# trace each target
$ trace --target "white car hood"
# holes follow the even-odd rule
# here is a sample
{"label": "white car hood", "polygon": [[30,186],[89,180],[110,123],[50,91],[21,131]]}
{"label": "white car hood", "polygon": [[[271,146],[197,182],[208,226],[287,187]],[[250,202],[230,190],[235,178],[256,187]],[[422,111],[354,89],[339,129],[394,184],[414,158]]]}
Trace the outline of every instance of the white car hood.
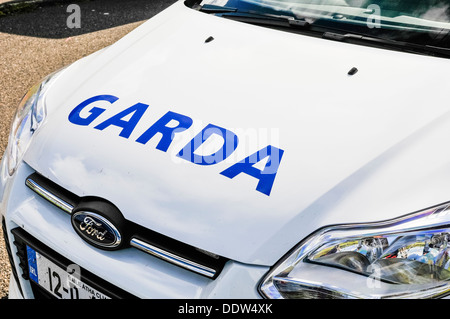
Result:
{"label": "white car hood", "polygon": [[[393,218],[450,200],[449,104],[447,100],[450,66],[447,60],[335,42],[236,22],[194,11],[179,2],[146,23],[109,48],[77,62],[65,70],[52,85],[46,97],[48,116],[25,156],[26,162],[42,174],[80,196],[93,195],[108,199],[118,207],[127,219],[191,245],[245,263],[272,265],[291,248],[318,228],[332,224],[369,222]],[[197,165],[175,156],[187,142],[210,123],[237,133],[240,142],[235,152],[227,159],[214,165]],[[219,173],[269,144],[284,151],[269,197],[256,190],[257,178],[242,173],[231,179]],[[135,140],[169,110],[187,116],[195,122],[190,129],[178,135],[166,152],[156,149],[159,139],[157,135],[144,145]],[[104,94],[119,97],[93,124],[85,126],[73,124],[68,119],[70,112],[85,99]],[[100,131],[94,126],[138,102],[150,106],[128,139],[120,136],[121,128],[110,126]],[[354,66],[359,70],[353,77],[346,74]],[[211,35],[215,40],[204,43]]]}

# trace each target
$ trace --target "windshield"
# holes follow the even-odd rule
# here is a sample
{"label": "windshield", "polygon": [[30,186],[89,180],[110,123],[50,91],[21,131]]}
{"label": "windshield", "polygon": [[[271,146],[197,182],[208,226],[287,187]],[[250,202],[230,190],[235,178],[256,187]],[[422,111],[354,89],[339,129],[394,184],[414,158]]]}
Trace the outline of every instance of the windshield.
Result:
{"label": "windshield", "polygon": [[238,11],[287,16],[307,21],[311,25],[320,26],[331,30],[385,39],[406,41],[415,44],[450,48],[450,38],[448,34],[450,28],[450,1],[436,0],[203,0],[200,5],[212,5],[236,8]]}

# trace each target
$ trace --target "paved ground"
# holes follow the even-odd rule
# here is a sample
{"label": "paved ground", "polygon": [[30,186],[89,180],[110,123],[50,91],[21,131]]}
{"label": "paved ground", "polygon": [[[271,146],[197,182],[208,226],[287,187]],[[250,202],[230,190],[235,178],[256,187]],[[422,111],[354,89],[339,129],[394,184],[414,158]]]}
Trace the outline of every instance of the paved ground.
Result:
{"label": "paved ground", "polygon": [[[79,1],[74,0],[69,2],[30,8],[29,12],[0,15],[0,154],[3,154],[7,141],[11,121],[21,97],[25,94],[29,87],[37,82],[46,75],[64,66],[104,47],[119,39],[149,18],[176,0],[101,0]],[[0,299],[6,298],[8,291],[9,274],[10,270],[0,229]],[[71,29],[67,27],[66,20],[69,15],[66,11],[67,5],[75,2],[81,9],[81,29]],[[0,0],[0,12],[3,4],[6,0]]]}

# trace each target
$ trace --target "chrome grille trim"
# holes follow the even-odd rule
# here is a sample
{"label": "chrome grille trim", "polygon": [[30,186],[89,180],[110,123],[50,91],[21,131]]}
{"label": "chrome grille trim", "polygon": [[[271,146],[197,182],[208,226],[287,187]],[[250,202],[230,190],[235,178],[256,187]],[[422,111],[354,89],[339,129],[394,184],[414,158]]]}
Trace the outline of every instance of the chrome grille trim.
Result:
{"label": "chrome grille trim", "polygon": [[140,250],[157,257],[173,264],[177,265],[181,267],[201,274],[211,278],[215,276],[216,272],[215,270],[186,259],[168,252],[136,238],[131,238],[130,245]]}
{"label": "chrome grille trim", "polygon": [[26,184],[29,188],[48,201],[61,209],[65,212],[71,215],[74,208],[74,207],[60,198],[48,191],[36,182],[30,178],[28,178],[27,177]]}
{"label": "chrome grille trim", "polygon": [[[203,265],[168,251],[155,246],[146,241],[139,239],[135,237],[131,237],[129,245],[143,252],[183,268],[213,279],[218,273],[215,269]],[[66,213],[71,215],[76,207],[52,193],[36,181],[31,176],[26,179],[25,184],[37,194]]]}

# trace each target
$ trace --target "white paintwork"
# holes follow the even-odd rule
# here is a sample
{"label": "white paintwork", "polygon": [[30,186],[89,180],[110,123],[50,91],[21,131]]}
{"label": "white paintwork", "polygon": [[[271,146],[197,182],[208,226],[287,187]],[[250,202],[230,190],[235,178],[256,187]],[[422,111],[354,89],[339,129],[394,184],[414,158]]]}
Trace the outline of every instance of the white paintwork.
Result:
{"label": "white paintwork", "polygon": [[[180,1],[103,51],[76,62],[64,71],[52,85],[46,97],[48,116],[25,156],[25,162],[40,173],[80,196],[93,195],[105,198],[117,205],[127,219],[186,243],[245,264],[249,267],[270,266],[306,236],[325,225],[376,221],[394,218],[450,200],[450,150],[447,146],[450,133],[450,107],[447,102],[450,64],[444,59],[341,43],[236,22],[201,13],[188,8]],[[241,141],[236,152],[223,162],[209,166],[194,165],[174,155],[209,122],[236,132]],[[50,223],[37,207],[39,200],[29,193],[23,203],[14,203],[13,198],[23,196],[18,189],[9,200],[12,222],[24,225],[35,236],[44,237],[52,247],[68,254],[75,262],[84,260],[79,251],[69,249],[73,242],[82,242],[77,235],[63,232],[52,237],[47,232],[69,222],[58,217]],[[285,150],[270,197],[256,191],[256,178],[242,175],[230,180],[219,172],[269,144]],[[194,125],[173,142],[167,152],[157,150],[158,137],[143,145],[134,141],[168,110],[193,118]],[[81,101],[99,94],[111,94],[120,98],[114,105],[95,104],[108,109],[90,126],[79,126],[68,122],[68,115]],[[120,129],[111,127],[101,131],[93,127],[137,102],[149,104],[148,110],[128,140],[119,136]],[[126,251],[116,253],[119,262],[139,262]],[[176,288],[180,270],[170,268],[166,276]],[[193,282],[194,297],[202,296],[201,282]],[[360,71],[352,77],[346,74],[354,66]],[[97,258],[105,258],[105,252],[95,251]],[[211,35],[215,41],[203,43]],[[117,279],[125,285],[127,279]]]}
{"label": "white paintwork", "polygon": [[[446,60],[340,43],[268,29],[227,20],[197,12],[177,3],[158,17],[96,56],[76,63],[64,72],[49,91],[46,102],[49,109],[47,123],[37,134],[25,159],[36,170],[79,195],[95,195],[106,198],[118,206],[127,218],[154,230],[195,246],[246,263],[271,265],[295,244],[318,227],[342,222],[364,222],[391,218],[446,201],[450,182],[442,166],[450,154],[446,146],[446,114],[450,108],[446,102],[448,80],[446,68],[450,68]],[[233,156],[221,163],[205,167],[176,158],[175,154],[209,122],[240,134],[241,143]],[[267,145],[267,141],[285,151],[271,194],[267,196],[255,191],[257,179],[244,175],[231,179],[218,174],[231,165]],[[166,153],[155,149],[158,137],[143,145],[134,141],[168,110],[194,118],[194,124]],[[94,123],[87,127],[70,124],[67,117],[74,107],[86,99],[99,94],[111,94],[121,98],[105,111]],[[99,131],[92,127],[137,102],[149,104],[149,108],[128,140],[119,136],[120,129],[112,127]],[[346,72],[355,65],[360,71],[350,78]],[[251,141],[252,132],[260,133],[259,140]],[[204,40],[211,35],[216,39],[205,45]],[[238,132],[250,132],[248,138]]]}

